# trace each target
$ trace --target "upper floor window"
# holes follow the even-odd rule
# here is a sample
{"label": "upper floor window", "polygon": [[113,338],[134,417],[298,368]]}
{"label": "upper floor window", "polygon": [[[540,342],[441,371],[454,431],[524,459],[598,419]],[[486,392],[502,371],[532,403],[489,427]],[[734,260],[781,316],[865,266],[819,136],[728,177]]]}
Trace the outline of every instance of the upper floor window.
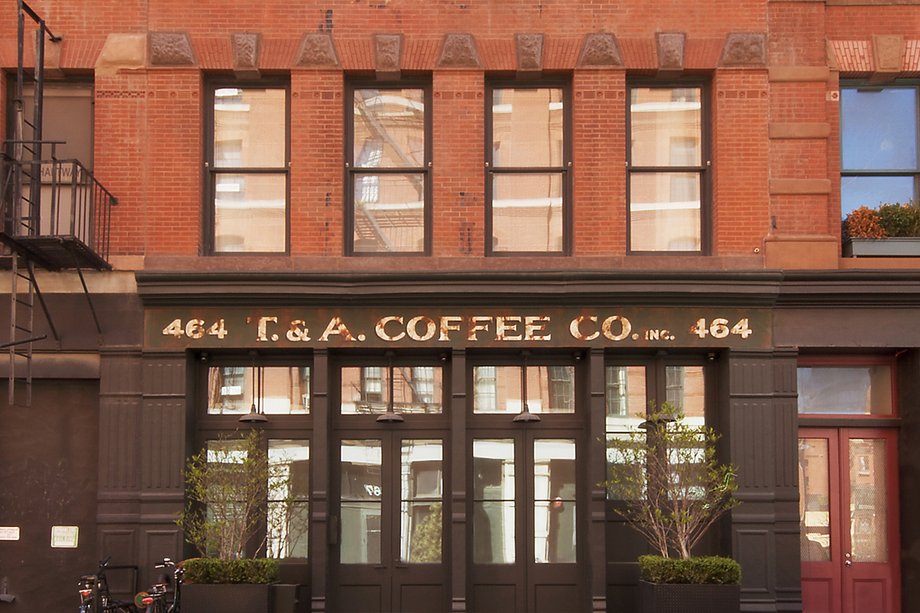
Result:
{"label": "upper floor window", "polygon": [[667,86],[655,84],[646,86],[630,85],[628,121],[629,137],[628,163],[629,252],[704,252],[706,243],[705,225],[708,214],[706,199],[707,188],[708,144],[703,124],[705,97],[701,86]]}
{"label": "upper floor window", "polygon": [[374,86],[351,86],[348,91],[353,111],[348,115],[347,164],[347,218],[349,226],[347,237],[347,252],[354,254],[390,253],[424,254],[430,252],[430,180],[429,173],[431,157],[430,130],[430,90],[422,87]]}
{"label": "upper floor window", "polygon": [[491,142],[487,155],[489,174],[487,178],[487,234],[491,239],[487,246],[487,253],[564,253],[569,251],[568,209],[570,176],[569,169],[570,156],[567,135],[566,90],[561,87],[494,87],[490,88],[491,103],[488,107],[487,142]]}
{"label": "upper floor window", "polygon": [[206,159],[209,225],[208,250],[212,253],[285,253],[288,249],[288,135],[287,89],[283,87],[223,85],[215,85],[208,91],[208,137]]}
{"label": "upper floor window", "polygon": [[850,86],[841,88],[841,207],[843,216],[862,206],[874,207],[883,203],[916,203],[920,176],[920,161],[918,157],[918,86]]}

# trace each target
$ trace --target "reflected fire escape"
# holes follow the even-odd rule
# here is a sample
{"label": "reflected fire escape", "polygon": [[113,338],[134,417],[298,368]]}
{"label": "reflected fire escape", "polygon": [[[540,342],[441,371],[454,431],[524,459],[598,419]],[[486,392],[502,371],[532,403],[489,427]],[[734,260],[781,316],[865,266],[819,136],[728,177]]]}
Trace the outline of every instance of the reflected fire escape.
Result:
{"label": "reflected fire escape", "polygon": [[[76,269],[97,330],[101,336],[101,328],[82,269],[109,270],[111,209],[118,202],[78,159],[59,159],[57,152],[61,141],[45,140],[42,132],[45,43],[61,41],[49,29],[42,18],[22,0],[18,0],[18,48],[16,80],[12,92],[12,137],[5,142],[0,160],[0,210],[2,217],[0,240],[9,249],[10,275],[10,337],[0,348],[9,350],[8,395],[10,405],[16,404],[17,387],[24,390],[20,405],[31,406],[33,343],[46,339],[48,334],[39,334],[34,313],[36,301],[44,314],[49,333],[59,344],[60,338],[38,284],[35,272],[37,267],[52,271]],[[24,69],[26,31],[35,36],[34,69],[29,73]],[[31,122],[24,112],[24,91],[27,85],[35,94]]]}

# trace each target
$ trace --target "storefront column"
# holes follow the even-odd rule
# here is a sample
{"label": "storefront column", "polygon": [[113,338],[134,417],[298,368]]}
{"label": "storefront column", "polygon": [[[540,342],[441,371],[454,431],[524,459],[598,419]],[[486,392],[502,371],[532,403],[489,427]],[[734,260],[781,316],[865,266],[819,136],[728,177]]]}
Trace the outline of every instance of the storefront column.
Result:
{"label": "storefront column", "polygon": [[468,449],[466,427],[466,420],[468,408],[467,392],[466,351],[461,349],[453,349],[451,356],[451,399],[450,403],[451,419],[451,477],[450,508],[448,512],[450,534],[444,535],[445,540],[449,539],[451,555],[450,561],[451,592],[451,611],[455,613],[465,612],[467,608],[466,588],[467,550],[466,484],[467,458]]}
{"label": "storefront column", "polygon": [[902,354],[898,361],[898,410],[901,420],[898,445],[899,457],[900,512],[902,595],[901,602],[903,611],[920,611],[920,523],[908,520],[915,514],[920,502],[920,455],[916,451],[920,446],[920,375],[920,351],[913,349]]}
{"label": "storefront column", "polygon": [[722,422],[719,429],[728,437],[731,462],[737,467],[739,487],[736,497],[743,502],[731,512],[732,554],[743,568],[742,589],[742,611],[801,611],[799,522],[797,480],[797,451],[798,429],[796,395],[796,352],[731,352],[727,353],[728,423]]}
{"label": "storefront column", "polygon": [[589,355],[590,390],[587,475],[590,498],[588,511],[587,534],[585,540],[588,547],[588,557],[590,564],[590,590],[592,611],[607,611],[606,594],[606,490],[603,484],[606,479],[606,443],[605,428],[606,398],[604,349],[591,349]]}
{"label": "storefront column", "polygon": [[326,595],[328,575],[329,548],[337,535],[332,533],[339,527],[329,525],[328,518],[329,465],[330,459],[329,455],[328,366],[328,352],[324,350],[315,350],[313,355],[312,398],[313,433],[311,444],[311,455],[313,466],[311,502],[310,550],[311,576],[311,612],[321,612],[326,610]]}

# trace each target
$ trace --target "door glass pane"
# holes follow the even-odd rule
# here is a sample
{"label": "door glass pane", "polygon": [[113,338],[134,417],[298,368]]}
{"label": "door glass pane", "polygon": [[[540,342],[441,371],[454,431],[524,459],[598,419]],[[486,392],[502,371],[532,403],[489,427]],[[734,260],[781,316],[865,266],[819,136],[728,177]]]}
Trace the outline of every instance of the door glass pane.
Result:
{"label": "door glass pane", "polygon": [[800,538],[801,560],[805,562],[818,562],[830,560],[831,533],[830,528],[829,473],[828,440],[819,438],[799,438],[798,473],[800,496],[800,515],[801,527]]}
{"label": "door glass pane", "polygon": [[542,167],[562,165],[563,139],[563,94],[561,88],[517,89],[494,89],[492,110],[493,162],[494,167]]}
{"label": "door glass pane", "polygon": [[635,430],[644,419],[636,416],[645,414],[647,408],[646,375],[645,366],[607,366],[605,377],[606,417],[606,432],[610,433]]}
{"label": "door glass pane", "polygon": [[891,369],[889,365],[881,365],[810,367],[800,367],[797,372],[798,390],[798,405],[800,413],[827,413],[889,415],[893,413]]}
{"label": "door glass pane", "polygon": [[886,463],[886,441],[878,439],[849,439],[849,477],[850,481],[849,524],[852,557],[855,562],[884,562],[888,560],[887,541],[887,486]]}
{"label": "door glass pane", "polygon": [[382,445],[380,440],[342,440],[341,447],[341,526],[340,561],[344,564],[379,564],[381,560],[381,542],[382,488],[381,474],[382,464]]}
{"label": "door glass pane", "polygon": [[493,175],[492,209],[492,250],[498,252],[558,252],[563,250],[563,173],[528,173],[506,173]]}
{"label": "door glass pane", "polygon": [[442,455],[442,442],[438,440],[416,440],[403,440],[401,448],[401,461],[400,560],[405,562],[422,563],[437,563],[441,561],[442,539],[442,480],[443,476]]}
{"label": "door glass pane", "polygon": [[482,564],[509,564],[515,562],[515,500],[514,439],[475,439],[473,443],[473,530],[474,563]]}
{"label": "door glass pane", "polygon": [[679,409],[686,416],[686,423],[701,426],[705,424],[704,406],[705,390],[702,366],[667,366],[665,371],[666,379],[666,401]]}
{"label": "door glass pane", "polygon": [[576,494],[576,448],[574,439],[539,439],[534,441],[534,554],[536,563],[574,563],[576,559],[576,514],[575,510]]}
{"label": "door glass pane", "polygon": [[354,94],[354,166],[364,168],[395,168],[422,167],[424,163],[425,147],[425,106],[423,89],[355,89]]}
{"label": "door glass pane", "polygon": [[309,495],[310,483],[309,445],[307,441],[271,439],[269,443],[268,451],[269,469],[266,557],[287,558],[295,557],[304,558],[308,556]]}

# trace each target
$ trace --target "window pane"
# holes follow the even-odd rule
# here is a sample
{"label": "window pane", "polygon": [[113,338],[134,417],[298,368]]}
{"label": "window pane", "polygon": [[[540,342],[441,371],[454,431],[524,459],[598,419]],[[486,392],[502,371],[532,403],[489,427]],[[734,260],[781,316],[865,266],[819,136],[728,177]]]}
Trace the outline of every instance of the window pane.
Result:
{"label": "window pane", "polygon": [[526,173],[522,174],[493,174],[492,213],[492,250],[506,252],[558,252],[563,250],[563,173]]}
{"label": "window pane", "polygon": [[424,89],[359,89],[354,91],[354,166],[364,168],[390,168],[423,167],[425,159],[425,116]]}
{"label": "window pane", "polygon": [[341,527],[340,560],[342,564],[379,564],[381,559],[381,534],[382,484],[381,480],[382,454],[381,440],[342,440],[341,447]]}
{"label": "window pane", "polygon": [[473,369],[474,384],[474,396],[473,403],[474,413],[519,413],[524,409],[521,401],[522,385],[522,368],[517,366],[480,366]]}
{"label": "window pane", "polygon": [[219,252],[283,252],[286,248],[286,174],[217,174],[215,178],[215,250]]}
{"label": "window pane", "polygon": [[[310,412],[310,369],[306,367],[258,367],[262,374],[262,392],[261,407],[264,413],[273,414],[306,414]],[[243,366],[209,367],[208,376],[208,414],[241,414],[249,412],[253,402],[252,368]]]}
{"label": "window pane", "polygon": [[630,176],[630,250],[635,251],[699,251],[701,247],[701,226],[700,175],[696,173],[635,173]]}
{"label": "window pane", "polygon": [[826,439],[810,438],[801,438],[799,442],[799,477],[801,528],[800,539],[801,558],[803,562],[817,562],[830,560],[831,533],[830,528],[829,475],[829,458],[828,443]]}
{"label": "window pane", "polygon": [[571,366],[539,366],[527,368],[527,380],[528,410],[533,413],[575,413],[575,369]]}
{"label": "window pane", "polygon": [[799,367],[798,372],[798,405],[800,413],[827,413],[889,415],[893,412],[891,368],[887,365],[866,365],[864,366],[832,367]]}
{"label": "window pane", "polygon": [[341,414],[381,414],[386,412],[389,400],[389,379],[387,367],[379,366],[369,367],[345,367],[341,369]]}
{"label": "window pane", "polygon": [[[394,366],[393,371],[393,411],[399,413],[418,413],[437,414],[441,413],[443,404],[442,371],[441,367],[425,366]],[[381,414],[386,412],[390,401],[390,368],[385,366],[372,366],[368,367],[345,367],[341,369],[341,414]]]}
{"label": "window pane", "polygon": [[846,170],[917,170],[917,90],[913,88],[891,88],[877,89],[841,88],[841,147],[842,167]]}
{"label": "window pane", "polygon": [[631,88],[630,125],[632,166],[701,166],[701,90],[697,88]]}
{"label": "window pane", "polygon": [[705,391],[702,366],[668,366],[665,371],[666,381],[666,401],[680,410],[686,418],[686,423],[694,425],[704,425]]}
{"label": "window pane", "polygon": [[514,441],[510,439],[474,439],[473,444],[473,472],[474,476],[473,493],[473,557],[476,564],[507,564],[515,562],[515,501],[514,464]]}
{"label": "window pane", "polygon": [[534,443],[534,554],[536,563],[574,563],[576,559],[575,501],[576,497],[576,450],[575,441],[571,439],[536,439]]}
{"label": "window pane", "polygon": [[560,88],[541,88],[537,89],[497,89],[493,91],[492,121],[493,135],[493,157],[492,162],[494,167],[542,167],[563,165],[563,94]]}
{"label": "window pane", "polygon": [[644,366],[607,366],[606,371],[606,432],[617,432],[627,430],[634,430],[643,419],[636,416],[645,414],[647,406],[646,373]]}
{"label": "window pane", "polygon": [[354,175],[354,252],[424,252],[424,232],[425,176],[421,174],[362,174]]}
{"label": "window pane", "polygon": [[309,464],[309,446],[306,441],[292,440],[269,440],[268,456],[269,462],[269,497],[267,511],[267,539],[266,543],[267,557],[288,558],[293,557],[308,558],[309,494],[310,471]]}
{"label": "window pane", "polygon": [[284,89],[216,88],[214,99],[214,167],[281,167],[285,166],[286,132],[286,93]]}
{"label": "window pane", "polygon": [[395,366],[394,373],[393,410],[398,413],[415,413],[438,414],[442,412],[442,371],[440,367],[422,366]]}
{"label": "window pane", "polygon": [[401,450],[400,559],[407,562],[420,563],[437,563],[441,561],[442,525],[442,442],[438,440],[403,440]]}
{"label": "window pane", "polygon": [[886,448],[886,441],[878,439],[849,439],[849,478],[850,482],[849,523],[851,549],[853,560],[859,562],[886,562],[888,558]]}
{"label": "window pane", "polygon": [[916,202],[914,187],[914,178],[910,176],[889,176],[883,177],[861,176],[846,176],[841,178],[841,202],[842,216],[844,217],[850,212],[861,206],[875,207],[883,203],[899,203]]}

